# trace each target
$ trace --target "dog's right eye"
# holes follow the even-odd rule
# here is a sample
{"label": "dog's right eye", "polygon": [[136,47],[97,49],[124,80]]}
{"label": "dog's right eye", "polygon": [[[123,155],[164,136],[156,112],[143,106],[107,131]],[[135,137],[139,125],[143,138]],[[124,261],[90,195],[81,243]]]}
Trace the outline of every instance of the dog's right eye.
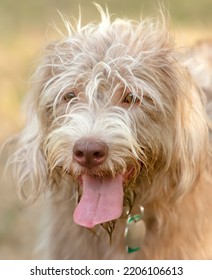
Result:
{"label": "dog's right eye", "polygon": [[68,92],[63,96],[63,100],[67,102],[68,102],[75,98],[76,97],[75,93],[71,91],[72,92]]}
{"label": "dog's right eye", "polygon": [[140,99],[134,94],[132,92],[128,92],[124,99],[122,103],[126,105],[135,104],[136,104],[140,103]]}

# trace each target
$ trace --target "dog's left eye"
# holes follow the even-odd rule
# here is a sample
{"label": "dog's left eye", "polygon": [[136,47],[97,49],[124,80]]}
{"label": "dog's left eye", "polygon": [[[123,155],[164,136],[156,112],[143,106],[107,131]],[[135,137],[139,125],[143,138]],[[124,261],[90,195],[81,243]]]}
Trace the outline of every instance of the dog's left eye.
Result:
{"label": "dog's left eye", "polygon": [[63,97],[64,101],[68,102],[75,98],[76,97],[75,93],[71,91],[72,92],[67,92]]}
{"label": "dog's left eye", "polygon": [[124,104],[138,104],[140,101],[138,97],[136,97],[136,95],[131,92],[129,92],[125,97],[123,101]]}

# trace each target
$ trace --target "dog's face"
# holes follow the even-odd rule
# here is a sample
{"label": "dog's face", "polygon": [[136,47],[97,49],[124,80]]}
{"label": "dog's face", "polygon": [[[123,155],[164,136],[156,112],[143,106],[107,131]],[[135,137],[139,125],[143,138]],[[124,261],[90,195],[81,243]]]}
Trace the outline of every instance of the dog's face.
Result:
{"label": "dog's face", "polygon": [[[119,218],[122,213],[122,207],[124,203],[124,196],[133,185],[145,191],[151,199],[162,194],[170,192],[170,197],[179,190],[175,191],[176,185],[190,184],[195,179],[190,172],[190,167],[195,168],[196,156],[199,160],[201,152],[192,134],[198,132],[205,133],[204,123],[197,129],[195,122],[202,105],[200,99],[189,94],[193,89],[188,73],[176,56],[171,40],[164,26],[148,22],[136,23],[118,20],[112,23],[107,18],[98,26],[89,25],[74,32],[67,38],[61,41],[53,43],[47,48],[45,56],[40,66],[36,72],[34,80],[36,84],[30,99],[33,121],[28,127],[24,132],[25,137],[32,148],[33,158],[37,159],[36,167],[25,166],[23,181],[28,177],[39,185],[36,192],[41,192],[41,180],[46,181],[48,185],[55,172],[61,176],[78,182],[80,186],[81,199],[74,213],[75,222],[86,227],[90,227]],[[161,180],[164,184],[157,187],[151,187]],[[23,161],[23,152],[15,156]],[[34,125],[34,133],[29,134],[30,126]],[[23,167],[19,167],[18,174],[23,173]],[[185,162],[189,153],[191,162]],[[188,171],[190,175],[186,176],[182,171]],[[20,144],[24,142],[22,133]],[[24,157],[30,153],[25,151]],[[139,177],[139,186],[137,182]]]}
{"label": "dog's face", "polygon": [[[44,140],[43,149],[51,173],[60,166],[62,171],[79,181],[82,188],[82,196],[74,214],[75,222],[87,227],[92,227],[98,224],[119,218],[122,213],[123,195],[129,183],[142,173],[142,169],[147,169],[154,165],[165,165],[165,159],[163,159],[164,133],[167,138],[173,138],[173,129],[169,124],[173,119],[173,111],[175,111],[175,97],[171,94],[179,95],[178,88],[174,89],[175,85],[174,78],[177,67],[173,53],[169,53],[168,46],[162,46],[163,42],[156,38],[157,42],[151,42],[152,38],[147,38],[147,31],[143,27],[119,21],[101,31],[100,27],[93,31],[88,30],[82,34],[76,33],[69,38],[62,42],[58,42],[50,48],[45,67],[47,72],[47,80],[43,81],[43,87],[39,95],[38,108],[42,108],[40,121],[44,130]],[[164,123],[163,133],[160,129]],[[160,162],[156,161],[160,155]]]}

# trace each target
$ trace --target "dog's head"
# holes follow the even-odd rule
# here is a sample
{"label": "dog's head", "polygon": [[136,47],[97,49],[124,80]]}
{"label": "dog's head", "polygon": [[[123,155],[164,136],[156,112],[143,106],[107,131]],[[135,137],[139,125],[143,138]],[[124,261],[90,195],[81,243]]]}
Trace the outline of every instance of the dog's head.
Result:
{"label": "dog's head", "polygon": [[176,198],[186,193],[194,184],[203,166],[207,149],[207,128],[202,101],[199,93],[186,68],[174,48],[173,41],[166,29],[166,24],[147,20],[139,22],[118,19],[112,22],[108,14],[101,11],[103,21],[97,25],[78,26],[75,30],[69,25],[70,33],[68,37],[47,46],[44,57],[33,78],[33,86],[28,99],[29,111],[26,128],[16,137],[17,147],[10,160],[14,164],[19,188],[24,196],[24,185],[29,181],[33,187],[27,197],[33,201],[43,190],[54,184],[58,185],[58,177],[78,182],[81,198],[74,214],[74,221],[87,227],[119,218],[122,213],[122,206],[134,200],[129,192],[138,190],[142,193],[141,200],[153,200],[157,197]]}

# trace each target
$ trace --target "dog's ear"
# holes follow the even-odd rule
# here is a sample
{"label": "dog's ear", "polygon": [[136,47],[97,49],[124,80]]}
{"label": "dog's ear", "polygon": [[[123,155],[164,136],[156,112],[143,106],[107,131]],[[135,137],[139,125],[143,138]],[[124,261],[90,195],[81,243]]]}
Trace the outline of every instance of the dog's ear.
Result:
{"label": "dog's ear", "polygon": [[41,138],[38,121],[36,115],[27,116],[27,123],[24,129],[20,133],[13,137],[7,142],[6,147],[9,147],[9,156],[6,167],[7,171],[11,169],[13,176],[14,182],[17,188],[17,192],[21,199],[28,203],[32,203],[37,199],[39,195],[46,187],[48,183],[47,180],[47,168],[41,148]]}
{"label": "dog's ear", "polygon": [[[40,108],[39,107],[39,99],[46,82],[51,78],[51,67],[49,67],[49,58],[45,56],[36,70],[32,78],[31,85],[31,91],[28,93],[25,104],[26,112],[26,124],[22,131],[8,140],[4,146],[7,151],[8,147],[9,157],[6,166],[6,170],[12,170],[15,184],[17,187],[17,191],[21,199],[22,199],[26,202],[31,203],[35,201],[38,197],[47,187],[49,183],[46,160],[42,148],[43,137],[44,133],[42,121],[39,117]],[[49,49],[53,48],[52,44],[51,46],[48,46]]]}
{"label": "dog's ear", "polygon": [[174,191],[174,196],[180,197],[191,190],[197,183],[206,167],[208,157],[209,145],[209,130],[208,119],[206,115],[204,95],[200,89],[192,81],[187,89],[187,93],[179,99],[176,112],[176,132],[172,156],[171,177],[171,181],[175,183],[171,185],[177,186]]}

